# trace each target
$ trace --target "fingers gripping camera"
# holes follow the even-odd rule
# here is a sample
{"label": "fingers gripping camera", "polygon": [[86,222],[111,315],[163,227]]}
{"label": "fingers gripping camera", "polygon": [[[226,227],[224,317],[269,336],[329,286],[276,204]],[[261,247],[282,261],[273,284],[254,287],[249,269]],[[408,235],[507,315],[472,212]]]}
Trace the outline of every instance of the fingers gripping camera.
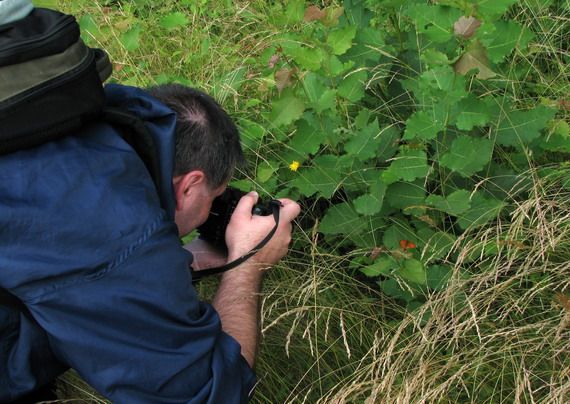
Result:
{"label": "fingers gripping camera", "polygon": [[[225,192],[214,200],[207,221],[197,229],[201,238],[207,241],[215,246],[223,249],[227,249],[225,238],[226,229],[233,213],[239,201],[246,193],[236,188],[228,187]],[[271,215],[275,206],[279,207],[283,205],[277,200],[273,200],[266,202],[259,202],[252,208],[252,215],[266,216]]]}

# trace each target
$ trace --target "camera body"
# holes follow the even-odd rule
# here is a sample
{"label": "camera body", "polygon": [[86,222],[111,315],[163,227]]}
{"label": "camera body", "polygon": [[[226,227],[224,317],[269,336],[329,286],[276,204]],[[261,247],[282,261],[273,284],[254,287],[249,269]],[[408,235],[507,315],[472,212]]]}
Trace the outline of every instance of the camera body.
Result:
{"label": "camera body", "polygon": [[[219,248],[227,249],[225,241],[225,232],[231,217],[239,201],[246,193],[236,188],[231,187],[227,187],[223,194],[214,199],[208,218],[205,223],[197,228],[199,234],[201,238]],[[252,208],[252,215],[266,216],[271,214],[272,210],[271,206],[274,201],[268,202],[259,202]]]}

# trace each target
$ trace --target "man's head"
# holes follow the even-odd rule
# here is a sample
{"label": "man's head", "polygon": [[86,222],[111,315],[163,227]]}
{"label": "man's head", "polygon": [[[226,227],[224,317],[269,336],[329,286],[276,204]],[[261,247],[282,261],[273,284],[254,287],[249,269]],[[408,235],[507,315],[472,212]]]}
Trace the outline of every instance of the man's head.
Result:
{"label": "man's head", "polygon": [[177,84],[167,84],[146,89],[150,94],[177,113],[175,166],[173,179],[177,203],[176,220],[181,235],[187,234],[206,220],[214,198],[223,192],[235,168],[245,164],[245,158],[241,147],[239,133],[231,118],[211,96],[198,90]]}

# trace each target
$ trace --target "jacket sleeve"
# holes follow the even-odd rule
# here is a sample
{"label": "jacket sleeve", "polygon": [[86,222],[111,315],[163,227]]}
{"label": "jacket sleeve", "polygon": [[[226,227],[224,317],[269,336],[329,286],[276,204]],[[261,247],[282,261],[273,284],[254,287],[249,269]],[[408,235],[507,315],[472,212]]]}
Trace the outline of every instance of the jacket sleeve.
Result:
{"label": "jacket sleeve", "polygon": [[254,373],[240,353],[240,345],[222,330],[217,313],[209,304],[200,301],[191,283],[191,277],[187,268],[192,259],[191,254],[181,248],[174,225],[159,218],[144,235],[111,265],[29,302],[28,306],[37,320],[50,336],[54,353],[73,368],[88,382],[102,394],[116,403],[235,403],[247,401],[256,381]]}

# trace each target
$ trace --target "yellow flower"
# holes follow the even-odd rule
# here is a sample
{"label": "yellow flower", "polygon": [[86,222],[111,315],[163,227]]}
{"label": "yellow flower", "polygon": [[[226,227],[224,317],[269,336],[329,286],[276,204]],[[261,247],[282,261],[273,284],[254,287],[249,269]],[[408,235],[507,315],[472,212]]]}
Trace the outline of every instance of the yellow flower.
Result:
{"label": "yellow flower", "polygon": [[289,169],[293,171],[297,171],[300,165],[301,164],[297,161],[293,161],[289,166]]}

